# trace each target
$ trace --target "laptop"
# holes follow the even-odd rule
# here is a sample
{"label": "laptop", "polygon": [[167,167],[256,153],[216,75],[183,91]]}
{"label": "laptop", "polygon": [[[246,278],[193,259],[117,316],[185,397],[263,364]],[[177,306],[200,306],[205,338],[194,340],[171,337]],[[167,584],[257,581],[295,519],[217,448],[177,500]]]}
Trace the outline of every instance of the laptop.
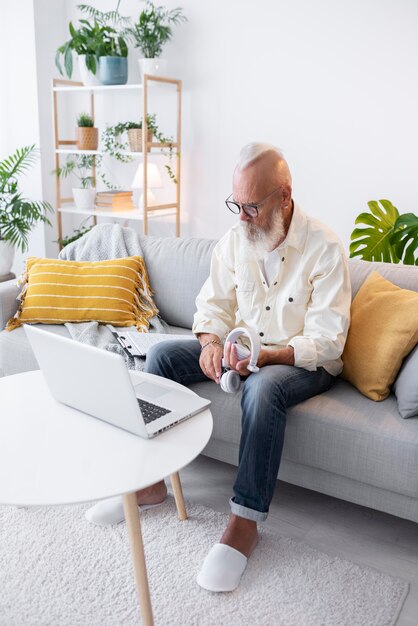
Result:
{"label": "laptop", "polygon": [[159,381],[159,376],[151,381],[147,375],[136,372],[133,381],[121,355],[90,346],[31,325],[24,325],[26,334],[52,395],[57,401],[144,438],[152,438],[210,406],[210,401],[193,394],[172,388]]}

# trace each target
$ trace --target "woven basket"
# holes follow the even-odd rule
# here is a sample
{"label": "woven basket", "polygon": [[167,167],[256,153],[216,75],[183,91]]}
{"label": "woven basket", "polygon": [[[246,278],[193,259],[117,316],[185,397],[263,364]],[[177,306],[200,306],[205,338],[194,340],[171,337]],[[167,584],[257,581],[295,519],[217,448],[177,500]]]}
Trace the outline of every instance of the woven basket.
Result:
{"label": "woven basket", "polygon": [[97,150],[98,146],[98,128],[92,127],[77,127],[76,138],[77,148],[80,150]]}
{"label": "woven basket", "polygon": [[[128,136],[131,152],[142,152],[142,129],[128,129]],[[152,142],[153,135],[152,131],[148,130],[148,142]],[[148,148],[148,152],[150,152],[150,148]]]}

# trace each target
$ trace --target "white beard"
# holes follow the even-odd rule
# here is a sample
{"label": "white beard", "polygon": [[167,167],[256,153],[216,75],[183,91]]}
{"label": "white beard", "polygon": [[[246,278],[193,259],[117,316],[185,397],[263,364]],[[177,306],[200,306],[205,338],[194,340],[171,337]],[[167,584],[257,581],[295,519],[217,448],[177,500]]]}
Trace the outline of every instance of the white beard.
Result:
{"label": "white beard", "polygon": [[257,258],[262,259],[266,253],[270,252],[276,248],[278,244],[283,238],[285,234],[284,219],[281,211],[277,210],[271,217],[270,221],[266,227],[262,228],[253,223],[240,221],[240,223],[247,241],[252,252]]}

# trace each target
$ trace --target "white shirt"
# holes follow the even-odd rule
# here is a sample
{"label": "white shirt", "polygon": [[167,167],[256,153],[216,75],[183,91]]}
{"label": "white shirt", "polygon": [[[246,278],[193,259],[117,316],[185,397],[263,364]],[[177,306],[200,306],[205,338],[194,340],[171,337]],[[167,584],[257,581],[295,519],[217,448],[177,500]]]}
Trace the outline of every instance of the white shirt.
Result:
{"label": "white shirt", "polygon": [[266,280],[268,286],[270,286],[279,272],[280,265],[281,259],[280,254],[282,246],[280,246],[272,251],[265,254],[263,259],[264,269],[264,273]]}
{"label": "white shirt", "polygon": [[251,328],[259,334],[262,347],[273,349],[290,346],[294,349],[295,366],[313,371],[322,366],[334,376],[342,371],[341,357],[349,328],[351,299],[351,291],[347,259],[340,241],[333,232],[317,220],[304,213],[295,202],[291,223],[285,240],[275,252],[280,252],[279,263],[274,266],[278,271],[269,286],[260,264],[251,251],[240,223],[231,228],[216,245],[212,256],[210,274],[196,299],[197,311],[194,317],[193,333],[212,333],[222,338],[237,325]]}

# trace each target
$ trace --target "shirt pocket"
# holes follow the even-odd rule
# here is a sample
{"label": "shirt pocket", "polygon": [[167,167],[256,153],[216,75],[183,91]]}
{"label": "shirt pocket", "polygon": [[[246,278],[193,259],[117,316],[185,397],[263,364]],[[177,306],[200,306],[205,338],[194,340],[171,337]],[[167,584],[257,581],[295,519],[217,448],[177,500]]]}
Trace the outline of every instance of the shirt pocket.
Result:
{"label": "shirt pocket", "polygon": [[312,291],[309,287],[301,289],[289,289],[284,303],[283,320],[289,335],[292,336],[303,332],[305,321],[305,317],[307,312]]}
{"label": "shirt pocket", "polygon": [[250,315],[253,307],[254,296],[255,286],[255,281],[242,280],[238,280],[236,284],[236,289],[238,310],[239,314],[243,320]]}

